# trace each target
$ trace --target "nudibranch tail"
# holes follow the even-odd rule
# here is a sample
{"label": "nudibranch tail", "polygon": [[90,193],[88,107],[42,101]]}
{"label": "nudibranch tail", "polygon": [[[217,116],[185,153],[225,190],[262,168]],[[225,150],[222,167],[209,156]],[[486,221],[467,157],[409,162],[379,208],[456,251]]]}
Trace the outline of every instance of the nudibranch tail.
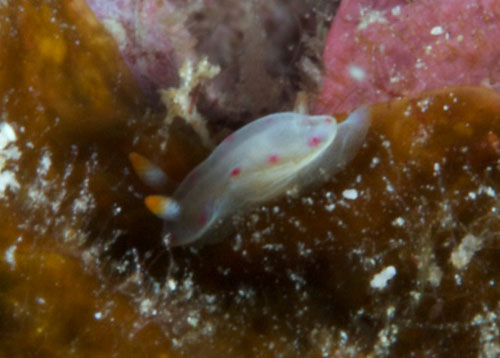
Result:
{"label": "nudibranch tail", "polygon": [[161,169],[146,158],[132,151],[129,155],[129,159],[136,173],[141,180],[147,185],[154,188],[163,188],[167,186],[170,181],[168,177]]}
{"label": "nudibranch tail", "polygon": [[178,202],[171,198],[163,196],[157,195],[154,195],[145,197],[145,204],[148,209],[154,214],[159,217],[165,220],[173,220],[177,219],[180,213],[180,206]]}
{"label": "nudibranch tail", "polygon": [[369,109],[365,106],[359,108],[349,115],[346,120],[342,122],[338,125],[337,136],[332,146],[332,149],[340,159],[338,164],[341,168],[344,166],[356,156],[366,137],[370,124],[371,117]]}

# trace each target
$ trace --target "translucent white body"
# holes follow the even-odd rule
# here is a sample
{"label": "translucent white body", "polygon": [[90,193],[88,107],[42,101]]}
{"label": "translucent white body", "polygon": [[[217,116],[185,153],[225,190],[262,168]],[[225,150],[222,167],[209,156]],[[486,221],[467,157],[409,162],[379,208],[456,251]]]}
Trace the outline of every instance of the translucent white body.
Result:
{"label": "translucent white body", "polygon": [[365,138],[369,123],[368,111],[362,108],[351,114],[345,121],[338,125],[335,119],[329,116],[312,116],[290,112],[274,114],[259,119],[238,130],[227,138],[213,151],[209,157],[192,171],[179,186],[171,198],[174,203],[178,204],[180,210],[175,217],[168,217],[168,228],[173,238],[172,245],[183,245],[199,240],[229,216],[235,213],[240,213],[257,204],[265,202],[284,194],[288,190],[294,188],[298,189],[327,179],[338,171],[355,156]]}

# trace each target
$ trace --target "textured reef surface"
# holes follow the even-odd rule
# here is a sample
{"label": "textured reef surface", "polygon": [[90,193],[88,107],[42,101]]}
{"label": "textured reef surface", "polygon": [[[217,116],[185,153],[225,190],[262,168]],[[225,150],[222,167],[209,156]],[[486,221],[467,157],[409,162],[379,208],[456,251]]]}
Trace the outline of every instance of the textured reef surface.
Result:
{"label": "textured reef surface", "polygon": [[500,37],[500,2],[487,0],[447,0],[443,1],[427,0],[406,1],[400,0],[373,1],[369,0],[351,0],[342,2],[329,33],[325,50],[325,80],[318,110],[340,112],[349,111],[362,104],[382,102],[398,96],[405,96],[449,85],[481,85],[500,90],[500,85],[500,43],[492,40]]}
{"label": "textured reef surface", "polygon": [[191,128],[178,120],[170,125],[166,136],[165,113],[148,105],[149,101],[123,57],[119,46],[84,1],[17,0],[0,2],[0,321],[0,355],[11,357],[331,357],[496,357],[500,355],[500,216],[500,94],[486,87],[450,87],[415,93],[371,106],[372,123],[364,145],[351,163],[332,180],[299,195],[292,194],[260,206],[246,215],[231,218],[235,233],[219,244],[168,249],[163,241],[163,224],[144,208],[143,197],[153,192],[136,177],[127,159],[129,152],[139,152],[159,164],[177,182],[209,154]]}

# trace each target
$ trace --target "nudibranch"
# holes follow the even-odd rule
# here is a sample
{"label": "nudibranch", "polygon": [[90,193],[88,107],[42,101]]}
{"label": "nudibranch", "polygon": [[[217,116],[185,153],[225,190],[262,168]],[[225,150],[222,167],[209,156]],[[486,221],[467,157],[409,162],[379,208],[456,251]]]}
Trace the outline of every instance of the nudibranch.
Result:
{"label": "nudibranch", "polygon": [[[327,180],[346,165],[357,153],[365,138],[370,122],[368,108],[362,107],[349,115],[347,119],[339,124],[334,117],[326,115],[309,115],[292,112],[277,113],[266,116],[252,122],[233,133],[220,143],[207,159],[191,171],[170,197],[162,196],[148,196],[145,200],[146,206],[155,214],[166,221],[168,230],[172,236],[171,245],[175,246],[188,244],[205,238],[218,229],[233,213],[242,213],[259,203],[263,203],[280,196],[292,189],[300,189],[321,181]],[[155,181],[154,178],[161,176],[158,168],[136,154],[131,154],[131,161],[139,175],[147,181]]]}

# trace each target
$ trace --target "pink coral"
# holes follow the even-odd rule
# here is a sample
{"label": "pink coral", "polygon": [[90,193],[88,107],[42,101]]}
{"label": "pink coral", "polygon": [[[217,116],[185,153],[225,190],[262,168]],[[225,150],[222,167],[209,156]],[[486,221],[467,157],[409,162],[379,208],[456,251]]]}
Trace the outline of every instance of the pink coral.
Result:
{"label": "pink coral", "polygon": [[324,55],[325,68],[326,72],[317,111],[325,113],[348,111],[362,104],[381,102],[399,96],[404,96],[435,88],[451,85],[480,84],[500,90],[500,33],[500,2],[490,0],[418,0],[411,2],[404,0],[373,1],[369,0],[344,0],[338,11],[328,37]]}
{"label": "pink coral", "polygon": [[191,56],[192,39],[183,22],[186,15],[175,1],[137,0],[87,0],[88,4],[101,22],[114,37],[122,55],[144,92],[149,95],[155,96],[158,87],[169,87],[175,85],[178,79],[177,71],[181,61],[177,53],[182,50],[183,56],[187,57]]}

